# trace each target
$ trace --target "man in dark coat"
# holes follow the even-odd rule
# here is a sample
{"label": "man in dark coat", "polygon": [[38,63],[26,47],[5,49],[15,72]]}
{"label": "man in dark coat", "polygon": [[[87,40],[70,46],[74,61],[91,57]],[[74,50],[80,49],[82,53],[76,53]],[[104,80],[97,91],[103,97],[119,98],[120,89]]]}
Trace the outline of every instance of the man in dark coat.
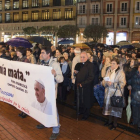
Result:
{"label": "man in dark coat", "polygon": [[80,58],[81,56],[81,61],[83,64],[83,65],[80,70],[77,74],[76,78],[77,80],[77,85],[79,86],[80,98],[80,107],[82,108],[81,113],[83,113],[83,115],[82,120],[86,120],[89,116],[90,112],[90,108],[92,107],[94,99],[93,96],[93,86],[94,74],[94,70],[93,65],[88,59],[87,53],[86,52],[82,52]]}

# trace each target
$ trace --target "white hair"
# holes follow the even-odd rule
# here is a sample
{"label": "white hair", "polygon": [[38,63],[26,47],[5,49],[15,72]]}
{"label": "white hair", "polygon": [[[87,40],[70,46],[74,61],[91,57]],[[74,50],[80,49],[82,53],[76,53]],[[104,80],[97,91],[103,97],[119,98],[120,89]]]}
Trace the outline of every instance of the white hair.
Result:
{"label": "white hair", "polygon": [[74,51],[75,54],[80,54],[81,53],[81,49],[79,48],[75,48]]}

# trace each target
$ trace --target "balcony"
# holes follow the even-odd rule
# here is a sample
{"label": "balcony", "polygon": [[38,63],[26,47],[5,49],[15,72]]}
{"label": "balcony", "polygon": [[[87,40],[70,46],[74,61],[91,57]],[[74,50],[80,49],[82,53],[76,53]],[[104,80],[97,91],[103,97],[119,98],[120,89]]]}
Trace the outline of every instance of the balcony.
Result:
{"label": "balcony", "polygon": [[11,7],[7,8],[5,6],[5,11],[12,10]]}
{"label": "balcony", "polygon": [[87,12],[87,10],[77,10],[77,14],[80,15],[86,14]]}
{"label": "balcony", "polygon": [[109,9],[103,9],[103,14],[114,14],[115,13],[115,9],[107,10]]}
{"label": "balcony", "polygon": [[136,29],[140,29],[140,22],[139,24],[133,23],[133,28]]}
{"label": "balcony", "polygon": [[104,27],[105,27],[109,29],[110,28],[114,28],[114,23],[108,24],[109,23],[104,23]]}
{"label": "balcony", "polygon": [[99,9],[90,9],[90,13],[93,14],[100,14],[101,12],[101,10]]}
{"label": "balcony", "polygon": [[140,9],[135,9],[134,7],[134,11],[133,9],[134,13],[140,13]]}
{"label": "balcony", "polygon": [[126,25],[121,25],[121,23],[117,23],[117,28],[129,28],[129,23],[124,24]]}
{"label": "balcony", "polygon": [[85,3],[87,1],[85,0],[77,0],[77,3]]}
{"label": "balcony", "polygon": [[118,14],[127,14],[131,11],[130,10],[129,8],[118,8]]}
{"label": "balcony", "polygon": [[66,21],[69,20],[75,20],[76,19],[75,15],[74,17],[62,17],[61,19]]}
{"label": "balcony", "polygon": [[91,2],[101,2],[101,0],[91,0]]}
{"label": "balcony", "polygon": [[26,7],[22,7],[22,9],[28,9],[30,7],[28,6]]}
{"label": "balcony", "polygon": [[86,26],[86,24],[84,23],[79,23],[77,26],[80,28],[85,28]]}

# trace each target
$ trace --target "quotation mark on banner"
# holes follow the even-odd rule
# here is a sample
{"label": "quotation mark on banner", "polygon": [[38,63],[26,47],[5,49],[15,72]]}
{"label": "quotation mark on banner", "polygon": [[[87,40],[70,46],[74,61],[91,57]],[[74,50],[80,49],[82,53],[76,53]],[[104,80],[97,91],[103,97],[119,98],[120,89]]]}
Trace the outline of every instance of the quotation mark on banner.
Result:
{"label": "quotation mark on banner", "polygon": [[29,71],[28,71],[26,71],[26,75],[28,75],[29,77],[30,73]]}

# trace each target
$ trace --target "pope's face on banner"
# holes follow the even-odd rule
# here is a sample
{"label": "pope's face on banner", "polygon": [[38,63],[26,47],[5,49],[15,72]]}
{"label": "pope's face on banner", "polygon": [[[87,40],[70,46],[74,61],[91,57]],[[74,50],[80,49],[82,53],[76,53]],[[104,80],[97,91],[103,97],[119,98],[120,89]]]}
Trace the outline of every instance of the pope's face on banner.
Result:
{"label": "pope's face on banner", "polygon": [[38,82],[35,82],[34,86],[35,94],[36,97],[38,102],[41,103],[43,103],[45,100],[45,90],[42,85]]}

